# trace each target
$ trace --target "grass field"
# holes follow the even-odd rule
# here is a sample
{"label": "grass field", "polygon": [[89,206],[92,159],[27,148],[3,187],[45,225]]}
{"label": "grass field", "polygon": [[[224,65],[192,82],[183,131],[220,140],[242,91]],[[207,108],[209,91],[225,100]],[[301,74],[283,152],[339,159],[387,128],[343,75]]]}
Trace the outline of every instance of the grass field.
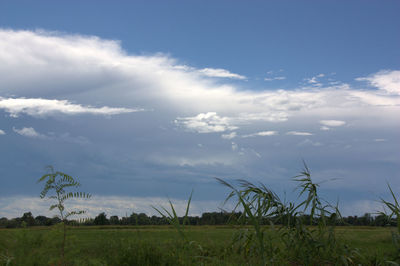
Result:
{"label": "grass field", "polygon": [[[66,250],[66,265],[73,265],[260,265],[261,261],[256,256],[246,257],[245,253],[237,251],[231,244],[237,228],[229,226],[198,226],[190,227],[185,230],[188,241],[182,241],[175,230],[169,226],[152,226],[128,227],[105,226],[101,227],[71,227],[68,231]],[[59,248],[62,231],[57,226],[52,228],[44,227],[21,229],[0,229],[0,265],[59,265]],[[337,241],[342,241],[355,250],[359,255],[361,262],[366,265],[378,264],[385,265],[385,261],[391,260],[396,251],[392,243],[391,228],[373,227],[336,227]],[[272,237],[273,245],[283,248],[279,240]]]}

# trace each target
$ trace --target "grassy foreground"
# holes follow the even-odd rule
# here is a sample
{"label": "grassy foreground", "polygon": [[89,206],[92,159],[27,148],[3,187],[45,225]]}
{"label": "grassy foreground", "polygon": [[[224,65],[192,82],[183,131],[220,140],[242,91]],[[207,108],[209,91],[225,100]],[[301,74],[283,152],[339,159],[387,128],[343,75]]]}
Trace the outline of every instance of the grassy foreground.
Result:
{"label": "grassy foreground", "polygon": [[[262,264],[261,258],[255,256],[247,257],[232,245],[232,240],[238,228],[230,226],[196,226],[185,228],[185,233],[189,241],[182,241],[172,226],[151,226],[129,227],[104,226],[102,227],[69,227],[68,232],[68,238],[66,242],[65,257],[66,265],[258,265]],[[45,227],[21,229],[0,229],[0,265],[58,265],[60,256],[59,251],[62,231],[58,225],[51,228]],[[396,251],[392,243],[391,228],[375,227],[336,227],[337,240],[356,248],[353,252],[357,252],[357,259],[354,263],[365,265],[387,265],[386,261],[393,260],[393,255]],[[279,239],[272,236],[273,245],[279,248],[284,248]],[[276,261],[275,265],[290,264],[290,262]]]}

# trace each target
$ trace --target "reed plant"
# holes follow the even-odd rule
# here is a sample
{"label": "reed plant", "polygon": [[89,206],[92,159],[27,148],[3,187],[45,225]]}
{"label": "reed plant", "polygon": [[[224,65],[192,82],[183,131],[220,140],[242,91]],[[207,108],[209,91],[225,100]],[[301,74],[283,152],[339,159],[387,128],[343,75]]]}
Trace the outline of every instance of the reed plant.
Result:
{"label": "reed plant", "polygon": [[[387,186],[389,190],[393,200],[393,202],[388,201],[381,198],[381,202],[390,212],[391,213],[387,215],[384,211],[379,213],[382,214],[386,216],[389,224],[393,217],[396,220],[397,224],[397,233],[396,231],[392,231],[392,241],[394,246],[396,250],[396,254],[394,260],[400,261],[400,207],[399,202],[394,193],[390,185],[388,183]],[[397,262],[393,261],[388,261],[388,263],[399,265]]]}
{"label": "reed plant", "polygon": [[188,200],[186,210],[181,223],[181,220],[177,214],[174,206],[170,199],[168,201],[171,209],[169,212],[165,207],[161,206],[160,208],[156,208],[155,206],[152,206],[153,209],[158,212],[161,216],[167,220],[169,224],[173,226],[177,231],[182,240],[187,241],[186,234],[185,236],[184,229],[186,224],[187,226],[188,222],[188,215],[192,197],[193,193],[193,189]]}
{"label": "reed plant", "polygon": [[[260,257],[262,265],[275,265],[284,263],[306,265],[351,264],[360,259],[357,250],[351,249],[338,241],[334,232],[335,223],[330,223],[329,217],[341,217],[338,207],[330,204],[321,198],[318,192],[319,184],[313,182],[309,168],[304,162],[304,170],[293,180],[298,183],[299,194],[297,202],[285,202],[280,199],[277,194],[262,183],[256,185],[245,180],[238,180],[238,187],[217,177],[217,181],[231,190],[225,201],[235,198],[236,202],[234,210],[240,209],[242,213],[240,220],[242,226],[234,240],[232,245],[238,251],[249,257],[254,256]],[[247,229],[249,224],[253,230]],[[276,237],[279,241],[273,241]],[[275,244],[280,241],[280,245]]]}

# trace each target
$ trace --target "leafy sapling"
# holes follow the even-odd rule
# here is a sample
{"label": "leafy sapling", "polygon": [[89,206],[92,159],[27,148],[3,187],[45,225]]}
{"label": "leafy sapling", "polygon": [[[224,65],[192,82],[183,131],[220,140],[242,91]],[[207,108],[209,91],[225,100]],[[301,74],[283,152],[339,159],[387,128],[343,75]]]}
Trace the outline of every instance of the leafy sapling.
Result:
{"label": "leafy sapling", "polygon": [[66,200],[71,199],[77,199],[79,198],[86,199],[91,197],[91,195],[87,193],[83,192],[75,192],[69,191],[82,185],[72,177],[64,173],[58,171],[54,171],[54,169],[52,166],[48,166],[49,173],[42,176],[38,181],[39,182],[45,181],[44,187],[40,194],[40,198],[47,198],[53,201],[55,203],[50,206],[49,210],[57,209],[59,213],[58,217],[61,219],[63,226],[63,236],[61,248],[60,252],[61,254],[61,259],[62,263],[65,263],[64,257],[65,251],[66,233],[67,229],[66,224],[68,217],[76,215],[84,214],[86,212],[82,210],[67,211],[64,204]]}

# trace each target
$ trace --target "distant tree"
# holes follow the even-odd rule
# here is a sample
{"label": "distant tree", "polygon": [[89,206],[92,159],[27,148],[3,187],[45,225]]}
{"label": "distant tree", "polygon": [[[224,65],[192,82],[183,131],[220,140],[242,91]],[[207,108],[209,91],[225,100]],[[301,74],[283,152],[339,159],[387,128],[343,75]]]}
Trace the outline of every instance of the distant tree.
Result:
{"label": "distant tree", "polygon": [[0,227],[6,227],[8,222],[8,219],[6,217],[2,217],[1,219],[0,217]]}
{"label": "distant tree", "polygon": [[58,216],[54,216],[56,217],[51,218],[51,224],[49,225],[52,225],[57,224],[62,222],[62,221]]}
{"label": "distant tree", "polygon": [[366,213],[361,217],[359,217],[360,223],[360,225],[365,225],[363,226],[371,225],[373,220],[373,219],[370,213]]}
{"label": "distant tree", "polygon": [[130,215],[129,220],[129,224],[132,225],[138,225],[138,214],[137,214],[134,212]]}
{"label": "distant tree", "polygon": [[129,225],[130,223],[130,217],[122,217],[120,223],[122,225]]}
{"label": "distant tree", "polygon": [[26,214],[25,212],[21,218],[22,221],[26,223],[27,226],[31,226],[35,225],[35,221],[34,217],[33,217],[31,212],[26,212]]}
{"label": "distant tree", "polygon": [[47,221],[52,219],[45,217],[47,216],[36,216],[35,219],[35,224],[39,226],[43,226],[47,225]]}
{"label": "distant tree", "polygon": [[118,216],[115,215],[110,217],[109,222],[111,225],[119,225],[120,223]]}
{"label": "distant tree", "polygon": [[6,227],[7,228],[15,228],[20,226],[21,222],[20,218],[16,218],[8,220]]}
{"label": "distant tree", "polygon": [[138,217],[138,225],[148,225],[150,224],[150,220],[148,216],[144,213],[139,213],[137,219]]}
{"label": "distant tree", "polygon": [[374,225],[379,226],[386,226],[391,223],[390,222],[387,215],[383,214],[379,214],[381,215],[376,216],[374,220]]}
{"label": "distant tree", "polygon": [[90,226],[92,226],[94,223],[94,219],[92,218],[88,218],[90,219],[86,219],[83,221],[83,225]]}
{"label": "distant tree", "polygon": [[109,224],[109,220],[107,218],[105,213],[103,212],[101,213],[97,216],[95,217],[94,222],[95,225],[107,225]]}

